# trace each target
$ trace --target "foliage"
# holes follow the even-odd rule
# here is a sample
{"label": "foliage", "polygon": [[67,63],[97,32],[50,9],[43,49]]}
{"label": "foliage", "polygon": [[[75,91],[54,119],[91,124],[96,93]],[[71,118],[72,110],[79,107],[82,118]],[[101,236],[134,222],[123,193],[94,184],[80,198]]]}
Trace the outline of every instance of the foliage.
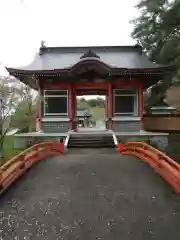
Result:
{"label": "foliage", "polygon": [[77,108],[88,109],[89,109],[90,112],[92,116],[91,120],[94,121],[100,120],[103,119],[104,121],[104,116],[105,100],[101,98],[91,99],[87,100],[83,98],[82,98],[78,100],[77,104]]}
{"label": "foliage", "polygon": [[18,154],[23,150],[19,149],[15,149],[14,146],[14,140],[13,136],[5,136],[4,140],[3,149],[4,155],[4,159],[2,160],[4,160],[3,164],[6,160],[7,161]]}
{"label": "foliage", "polygon": [[144,103],[145,111],[147,112],[152,108],[150,107],[157,106],[162,106],[166,104],[166,93],[169,88],[170,88],[171,84],[171,79],[167,78],[165,78],[164,81],[160,81],[155,85],[153,85],[149,91],[149,94],[145,93],[143,94],[147,97],[143,100],[145,100],[145,105]]}
{"label": "foliage", "polygon": [[12,116],[12,126],[17,128],[21,130],[19,131],[24,131],[22,130],[26,129],[26,132],[31,132],[33,128],[35,128],[37,113],[38,109],[38,101],[39,97],[38,96],[29,86],[25,86],[24,88],[23,86],[23,94],[22,99],[16,110]]}
{"label": "foliage", "polygon": [[166,100],[168,104],[176,108],[178,112],[179,111],[180,111],[180,88],[176,86],[171,86],[168,90],[166,94],[166,99],[168,100]]}
{"label": "foliage", "polygon": [[132,33],[133,38],[138,40],[138,41],[143,48],[148,54],[151,59],[157,63],[164,64],[168,64],[173,62],[177,63],[177,58],[180,52],[180,45],[179,41],[180,37],[179,27],[180,21],[180,3],[175,1],[172,5],[171,1],[165,0],[153,0],[149,1],[145,0],[141,0],[139,4],[136,6],[140,11],[142,15],[131,22],[134,23],[134,30]]}
{"label": "foliage", "polygon": [[86,101],[83,97],[81,100],[80,98],[77,102],[77,108],[84,109],[90,109],[90,107],[88,103],[88,101]]}
{"label": "foliage", "polygon": [[2,148],[3,150],[4,139],[11,126],[11,116],[16,109],[20,101],[20,97],[22,92],[19,88],[15,86],[11,86],[12,82],[12,79],[7,77],[2,77],[0,80],[0,94],[2,99],[1,100],[1,107],[0,112],[1,110],[0,123],[0,159],[1,161],[3,157]]}
{"label": "foliage", "polygon": [[103,107],[104,109],[105,105],[105,100],[101,98],[91,99],[87,100],[83,98],[82,98],[78,100],[78,108],[89,108],[87,109],[94,107]]}
{"label": "foliage", "polygon": [[101,108],[105,107],[105,103],[104,99],[100,98],[95,98],[97,99],[92,99],[88,100],[88,105],[89,103],[90,107],[103,107]]}
{"label": "foliage", "polygon": [[126,141],[124,139],[118,138],[118,144],[126,144]]}
{"label": "foliage", "polygon": [[[0,150],[4,149],[3,148],[5,138],[8,131],[13,127],[21,128],[26,126],[24,121],[28,121],[28,125],[29,124],[34,115],[33,114],[32,105],[33,107],[33,99],[34,99],[31,93],[31,90],[24,86],[25,85],[19,84],[17,85],[15,80],[10,77],[5,77],[7,78],[1,78],[0,81],[0,94],[2,98],[1,110],[0,127],[1,131],[0,138]],[[0,154],[0,159],[2,160],[4,156],[2,151],[0,151],[1,155]],[[25,108],[28,111],[24,111]]]}
{"label": "foliage", "polygon": [[94,121],[100,120],[104,120],[105,115],[104,112],[104,108],[96,107],[91,107],[90,111],[92,116],[91,120]]}
{"label": "foliage", "polygon": [[[158,64],[173,64],[177,65],[176,80],[174,81],[179,82],[180,66],[180,10],[180,1],[158,0],[141,0],[136,7],[140,12],[140,16],[132,21],[134,25],[134,29],[132,33],[132,37],[137,40],[152,61]],[[148,99],[148,103],[149,107],[153,105],[157,102],[162,101],[168,88],[170,87],[172,79],[168,78],[161,82],[157,85],[153,86],[151,90],[151,99]]]}

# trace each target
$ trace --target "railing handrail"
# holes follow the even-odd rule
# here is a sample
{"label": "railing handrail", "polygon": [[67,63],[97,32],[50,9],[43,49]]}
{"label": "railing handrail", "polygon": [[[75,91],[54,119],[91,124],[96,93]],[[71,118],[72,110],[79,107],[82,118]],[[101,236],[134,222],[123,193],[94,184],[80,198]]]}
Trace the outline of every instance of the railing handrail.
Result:
{"label": "railing handrail", "polygon": [[164,153],[152,146],[146,143],[142,142],[129,142],[127,143],[128,145],[131,144],[137,145],[140,144],[152,150],[156,153],[163,157],[164,159],[164,160],[173,165],[180,171],[180,165]]}
{"label": "railing handrail", "polygon": [[64,145],[66,149],[67,148],[70,136],[70,135],[69,133],[66,137]]}
{"label": "railing handrail", "polygon": [[118,144],[117,138],[115,133],[114,132],[112,133],[113,139],[115,146],[119,145]]}
{"label": "railing handrail", "polygon": [[152,168],[173,188],[176,193],[180,195],[180,165],[164,153],[152,146],[146,143],[142,142],[129,142],[125,144],[124,144],[123,148],[118,149],[120,153],[127,155],[132,155],[139,158],[145,162]]}
{"label": "railing handrail", "polygon": [[6,163],[0,167],[0,195],[5,190],[18,178],[32,166],[39,161],[49,156],[51,156],[55,154],[63,153],[64,149],[64,145],[63,143],[55,142],[42,142],[44,143],[39,143],[32,146],[23,151],[14,157]]}
{"label": "railing handrail", "polygon": [[11,166],[13,164],[18,160],[20,156],[23,156],[28,153],[32,150],[35,150],[33,149],[37,146],[41,147],[42,145],[42,147],[48,145],[48,144],[52,144],[52,142],[42,142],[44,143],[39,143],[32,146],[26,149],[17,155],[15,156],[10,160],[4,164],[0,167],[0,171],[4,168]]}

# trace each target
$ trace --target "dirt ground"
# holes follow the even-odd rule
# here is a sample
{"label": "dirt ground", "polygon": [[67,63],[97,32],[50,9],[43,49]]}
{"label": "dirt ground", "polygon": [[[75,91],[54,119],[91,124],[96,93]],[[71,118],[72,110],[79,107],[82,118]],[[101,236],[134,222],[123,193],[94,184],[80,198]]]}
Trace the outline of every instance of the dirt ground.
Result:
{"label": "dirt ground", "polygon": [[72,240],[94,240],[99,239],[106,240],[148,240],[153,239],[164,240],[168,239],[176,240],[180,240],[180,200],[160,177],[155,174],[151,169],[139,160],[132,157],[121,156],[114,150],[98,149],[78,150],[72,150],[63,156],[55,157],[41,162],[32,169],[20,180],[3,195],[0,200],[0,239],[7,240],[20,239],[59,240],[57,239]]}

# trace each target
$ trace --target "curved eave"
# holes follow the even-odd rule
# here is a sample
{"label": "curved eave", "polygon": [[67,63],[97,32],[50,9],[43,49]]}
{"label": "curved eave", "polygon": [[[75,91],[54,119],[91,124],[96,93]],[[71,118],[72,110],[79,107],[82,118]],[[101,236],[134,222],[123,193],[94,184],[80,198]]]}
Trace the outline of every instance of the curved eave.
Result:
{"label": "curved eave", "polygon": [[[66,69],[63,69],[68,71],[70,72],[74,72],[78,69],[84,66],[88,67],[89,66],[96,66],[96,68],[100,68],[104,70],[105,71],[110,71],[111,68],[113,68],[109,65],[105,63],[99,59],[92,57],[88,57],[84,59],[82,59],[72,66]],[[62,68],[61,70],[63,70]]]}
{"label": "curved eave", "polygon": [[[175,71],[176,68],[175,65],[171,65],[159,67],[142,69],[138,68],[137,69],[117,68],[113,68],[107,65],[102,62],[101,62],[97,64],[97,69],[99,68],[103,68],[108,75],[132,75],[137,74],[144,75],[151,74],[155,75],[162,74],[166,74],[166,73]],[[64,75],[75,74],[76,72],[77,66],[78,68],[81,64],[81,62],[78,62],[78,63],[74,65],[70,68],[62,69],[42,70],[26,70],[11,68],[6,68],[10,75],[12,75],[16,77],[31,76],[39,76],[37,77],[44,76],[59,76]],[[87,67],[90,62],[86,62],[87,63]]]}

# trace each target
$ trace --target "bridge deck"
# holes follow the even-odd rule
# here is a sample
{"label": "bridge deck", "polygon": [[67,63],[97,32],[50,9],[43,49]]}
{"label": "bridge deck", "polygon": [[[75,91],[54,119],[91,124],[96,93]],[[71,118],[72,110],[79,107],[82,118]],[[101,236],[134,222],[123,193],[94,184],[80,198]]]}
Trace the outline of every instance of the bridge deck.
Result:
{"label": "bridge deck", "polygon": [[0,235],[3,240],[14,239],[46,239],[50,240],[63,239],[73,240],[77,239],[90,240],[96,239],[129,240],[167,239],[180,240],[180,203],[178,198],[161,178],[156,175],[151,169],[139,160],[132,157],[121,156],[117,153],[108,150],[100,149],[90,150],[71,150],[67,155],[53,158],[38,164],[32,169],[6,193],[2,197],[0,201]]}

